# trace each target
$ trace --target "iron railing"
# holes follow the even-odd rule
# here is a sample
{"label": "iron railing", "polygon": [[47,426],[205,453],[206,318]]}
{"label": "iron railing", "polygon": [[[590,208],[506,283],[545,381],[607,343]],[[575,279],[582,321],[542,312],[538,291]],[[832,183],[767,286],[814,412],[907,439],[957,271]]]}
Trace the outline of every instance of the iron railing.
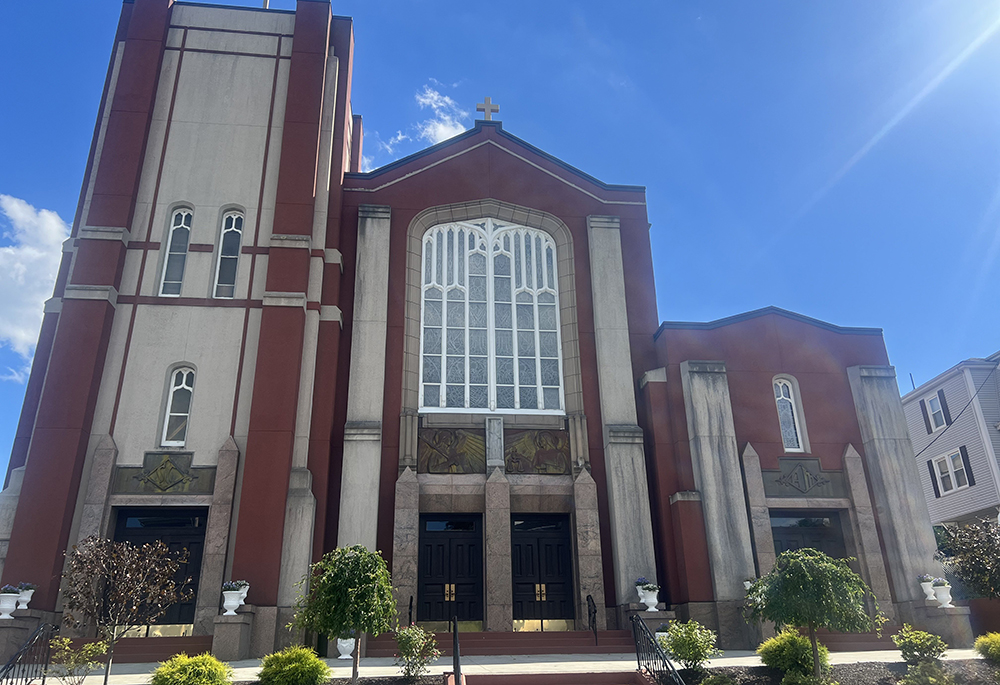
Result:
{"label": "iron railing", "polygon": [[0,671],[0,685],[44,685],[46,678],[46,673],[50,659],[50,641],[57,631],[57,626],[42,622]]}
{"label": "iron railing", "polygon": [[459,629],[458,618],[456,614],[453,618],[453,668],[455,685],[463,685],[463,681],[461,669],[460,654]]}
{"label": "iron railing", "polygon": [[595,640],[595,646],[599,644],[598,639],[597,610],[596,604],[592,596],[588,594],[586,598],[588,615],[588,627],[593,632]]}
{"label": "iron railing", "polygon": [[639,670],[645,673],[659,685],[684,685],[684,682],[666,655],[654,636],[639,615],[631,615],[631,622]]}

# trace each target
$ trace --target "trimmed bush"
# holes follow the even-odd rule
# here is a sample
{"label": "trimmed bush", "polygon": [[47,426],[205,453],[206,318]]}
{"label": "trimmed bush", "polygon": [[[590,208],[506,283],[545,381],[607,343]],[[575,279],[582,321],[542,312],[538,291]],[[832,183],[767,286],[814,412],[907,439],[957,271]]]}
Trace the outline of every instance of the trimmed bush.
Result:
{"label": "trimmed bush", "polygon": [[162,663],[153,673],[151,679],[151,685],[229,685],[233,680],[234,675],[232,667],[227,663],[222,662],[210,654],[191,656],[181,653]]}
{"label": "trimmed bush", "polygon": [[692,620],[685,622],[669,621],[666,633],[657,633],[657,639],[667,655],[687,669],[700,670],[707,660],[722,653],[716,647],[717,637],[715,631],[705,627],[696,621]]}
{"label": "trimmed bush", "polygon": [[[793,671],[803,675],[811,675],[813,671],[813,657],[810,639],[801,635],[794,629],[786,629],[774,637],[767,640],[758,647],[757,652],[766,666],[788,673]],[[822,669],[826,670],[829,664],[828,649],[824,646],[819,644],[819,658]]]}
{"label": "trimmed bush", "polygon": [[737,685],[735,680],[730,676],[723,674],[713,674],[708,676],[700,681],[699,685]]}
{"label": "trimmed bush", "polygon": [[909,666],[906,675],[899,681],[901,685],[955,685],[955,678],[946,672],[938,662],[932,661],[924,661],[917,664]]}
{"label": "trimmed bush", "polygon": [[977,638],[974,644],[975,650],[986,660],[995,665],[1000,665],[1000,633],[992,632],[981,636]]}
{"label": "trimmed bush", "polygon": [[796,671],[790,671],[784,675],[780,685],[840,685],[835,681],[831,680],[825,677],[819,677],[812,675],[804,675]]}
{"label": "trimmed bush", "polygon": [[261,685],[318,685],[328,680],[330,676],[330,670],[326,663],[318,657],[312,649],[304,646],[290,646],[278,652],[265,656],[262,662],[262,668],[258,675],[258,680]]}
{"label": "trimmed bush", "polygon": [[397,631],[396,638],[399,654],[395,663],[399,666],[405,681],[414,681],[428,670],[428,665],[441,656],[441,651],[437,649],[436,639],[433,634],[414,624]]}
{"label": "trimmed bush", "polygon": [[948,646],[941,638],[933,634],[912,628],[909,624],[904,624],[903,628],[897,634],[892,636],[892,640],[900,651],[905,662],[912,665],[927,661],[937,661],[947,650]]}

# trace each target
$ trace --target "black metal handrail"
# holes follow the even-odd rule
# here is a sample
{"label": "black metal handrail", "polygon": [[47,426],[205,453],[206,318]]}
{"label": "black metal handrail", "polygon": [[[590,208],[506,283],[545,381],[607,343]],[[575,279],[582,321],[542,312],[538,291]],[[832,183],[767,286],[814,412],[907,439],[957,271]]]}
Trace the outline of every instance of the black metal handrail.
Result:
{"label": "black metal handrail", "polygon": [[463,680],[461,671],[460,652],[459,631],[458,618],[457,615],[453,617],[453,669],[455,681],[455,685],[463,685]]}
{"label": "black metal handrail", "polygon": [[593,632],[595,639],[595,646],[598,645],[597,607],[592,595],[588,594],[586,598],[588,615],[588,623],[589,629]]}
{"label": "black metal handrail", "polygon": [[0,671],[0,684],[44,685],[51,654],[50,642],[58,629],[54,624],[42,623],[36,628],[25,642]]}
{"label": "black metal handrail", "polygon": [[639,670],[646,673],[660,685],[684,685],[684,682],[649,629],[639,615],[631,615],[631,622]]}

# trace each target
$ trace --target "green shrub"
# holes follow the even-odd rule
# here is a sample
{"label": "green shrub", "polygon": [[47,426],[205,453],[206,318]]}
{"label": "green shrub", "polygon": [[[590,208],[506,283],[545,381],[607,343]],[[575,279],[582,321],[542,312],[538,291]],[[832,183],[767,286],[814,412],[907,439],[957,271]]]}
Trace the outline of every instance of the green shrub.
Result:
{"label": "green shrub", "polygon": [[400,667],[405,681],[414,681],[428,670],[428,664],[441,656],[441,652],[437,648],[436,641],[433,634],[416,625],[411,625],[397,631],[396,638],[399,654],[395,663]]}
{"label": "green shrub", "polygon": [[46,677],[55,677],[65,685],[82,685],[87,675],[97,668],[103,665],[102,657],[107,653],[107,644],[103,642],[92,642],[81,645],[78,649],[73,649],[71,639],[64,637],[55,637],[50,642],[51,653],[50,660],[50,665],[46,670]]}
{"label": "green shrub", "polygon": [[330,670],[326,663],[318,657],[312,649],[304,646],[290,646],[278,652],[265,656],[257,679],[261,685],[319,685],[330,678]]}
{"label": "green shrub", "polygon": [[233,670],[230,665],[219,660],[210,654],[203,654],[189,657],[185,654],[181,653],[162,663],[152,674],[151,685],[229,685],[233,679]]}
{"label": "green shrub", "polygon": [[[766,666],[788,673],[793,671],[805,675],[810,675],[813,671],[813,659],[810,639],[801,635],[794,629],[787,629],[774,637],[767,640],[758,647],[757,652]],[[821,667],[825,670],[829,663],[827,647],[819,644],[819,655]]]}
{"label": "green shrub", "polygon": [[685,668],[689,669],[700,670],[705,662],[712,657],[722,653],[715,648],[717,637],[714,631],[701,625],[696,621],[692,620],[685,622],[670,621],[666,633],[658,633],[657,638],[661,646],[670,658],[678,662]]}
{"label": "green shrub", "polygon": [[736,681],[730,676],[723,674],[713,674],[708,676],[700,681],[699,685],[736,685]]}
{"label": "green shrub", "polygon": [[911,665],[927,661],[936,661],[944,654],[948,646],[941,638],[933,634],[912,628],[909,624],[904,624],[903,628],[896,635],[892,636],[892,640],[900,651],[905,662]]}
{"label": "green shrub", "polygon": [[924,661],[917,664],[909,666],[906,674],[900,681],[900,685],[955,685],[955,681],[954,677],[947,673],[938,662],[932,661]]}
{"label": "green shrub", "polygon": [[835,681],[831,680],[825,677],[819,677],[812,675],[805,675],[795,671],[790,671],[784,675],[780,685],[840,685]]}
{"label": "green shrub", "polygon": [[975,650],[986,660],[996,665],[1000,665],[1000,633],[992,632],[981,636],[977,638],[974,644]]}

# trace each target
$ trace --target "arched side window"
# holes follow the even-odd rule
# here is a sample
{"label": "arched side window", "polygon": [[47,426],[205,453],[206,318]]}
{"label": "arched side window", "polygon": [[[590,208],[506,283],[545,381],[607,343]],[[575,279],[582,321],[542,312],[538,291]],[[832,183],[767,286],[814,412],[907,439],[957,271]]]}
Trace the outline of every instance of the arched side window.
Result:
{"label": "arched side window", "polygon": [[191,210],[183,208],[175,211],[172,217],[168,237],[168,247],[161,281],[160,296],[180,296],[193,216]]}
{"label": "arched side window", "polygon": [[428,230],[423,236],[421,320],[421,408],[426,410],[519,411],[551,413],[563,412],[563,397],[555,243],[546,232],[487,219],[439,225]]}
{"label": "arched side window", "polygon": [[774,378],[773,387],[783,445],[786,452],[806,452],[806,441],[803,429],[802,411],[797,394],[797,385],[790,378]]}
{"label": "arched side window", "polygon": [[175,369],[171,374],[161,444],[165,447],[184,447],[186,440],[186,436],[190,415],[195,373],[193,369],[186,367]]}
{"label": "arched side window", "polygon": [[218,298],[230,298],[234,297],[244,218],[240,212],[229,212],[223,216],[222,232],[220,238],[220,245],[214,296]]}

